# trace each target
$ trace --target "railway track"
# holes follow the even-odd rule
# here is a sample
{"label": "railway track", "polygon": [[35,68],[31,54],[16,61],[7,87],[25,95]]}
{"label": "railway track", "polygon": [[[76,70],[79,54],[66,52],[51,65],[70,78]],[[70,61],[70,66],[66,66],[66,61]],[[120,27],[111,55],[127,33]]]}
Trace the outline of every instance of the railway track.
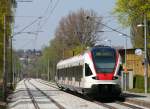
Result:
{"label": "railway track", "polygon": [[36,90],[38,90],[40,92],[53,103],[60,109],[66,109],[64,107],[52,98],[49,96],[43,91],[33,84],[32,82],[28,80],[28,81],[32,86],[36,88]]}
{"label": "railway track", "polygon": [[59,87],[54,83],[47,82],[42,80],[36,80],[36,81],[46,85],[54,88],[59,89]]}
{"label": "railway track", "polygon": [[[41,90],[36,86],[32,83],[31,83],[29,79],[28,80],[24,80],[24,84],[27,90],[29,96],[35,108],[36,109],[43,109],[41,108],[40,108],[40,104],[39,104],[34,96],[31,91],[26,82],[27,82],[31,85],[38,91],[48,99],[54,104],[56,105],[58,109],[65,109],[62,105],[57,102],[45,93],[45,92]],[[49,102],[49,104],[50,104],[50,103]]]}
{"label": "railway track", "polygon": [[133,109],[146,109],[143,107],[144,108],[141,107],[129,104],[128,103],[120,102],[117,101],[116,103],[121,105],[129,107]]}
{"label": "railway track", "polygon": [[[96,100],[92,100],[86,97],[83,97],[83,95],[72,93],[69,92],[69,93],[84,99],[87,100],[88,100],[97,104],[101,106],[105,107],[109,109],[121,109],[119,108],[118,108],[115,106],[110,105],[111,103],[104,103]],[[131,104],[127,102],[116,101],[114,102],[113,103],[114,104],[115,104],[123,106],[130,109],[144,109],[146,108],[137,105]],[[51,84],[51,83],[39,80],[36,80],[36,81],[41,83],[42,84],[55,88],[60,89],[56,86],[53,85],[55,84]]]}
{"label": "railway track", "polygon": [[27,84],[26,85],[26,80],[24,80],[24,84],[26,89],[27,89],[28,94],[35,108],[36,109],[40,109],[40,108],[34,97],[29,88]]}
{"label": "railway track", "polygon": [[119,109],[113,106],[108,105],[104,103],[96,101],[92,101],[95,103],[102,106],[107,108],[110,109]]}
{"label": "railway track", "polygon": [[[55,85],[49,82],[46,82],[41,80],[36,80],[37,82],[39,82],[42,84],[49,86],[49,87],[53,87],[53,88],[60,89],[57,86],[54,86]],[[108,109],[118,109],[114,107],[100,102],[94,101],[95,104],[108,108]],[[80,97],[79,97],[87,100],[87,98],[83,98],[83,96],[80,96],[80,94],[77,94],[76,96]],[[71,95],[72,93],[69,92]],[[75,95],[73,94],[73,95]],[[56,85],[56,84],[55,84]],[[66,92],[66,91],[65,91]]]}

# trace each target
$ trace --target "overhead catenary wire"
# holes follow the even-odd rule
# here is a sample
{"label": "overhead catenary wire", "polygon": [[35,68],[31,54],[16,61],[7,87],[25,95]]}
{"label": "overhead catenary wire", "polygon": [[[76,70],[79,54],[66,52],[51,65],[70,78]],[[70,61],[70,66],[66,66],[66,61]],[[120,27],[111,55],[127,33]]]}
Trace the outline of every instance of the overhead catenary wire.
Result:
{"label": "overhead catenary wire", "polygon": [[[14,33],[14,35],[18,34],[22,32],[26,29],[32,25],[40,19],[42,19],[42,16],[38,16],[37,19],[36,19],[28,25],[26,26],[18,32]],[[50,2],[48,5],[48,7],[46,9],[45,13],[46,13],[50,6],[50,3],[52,2],[52,0],[50,0]],[[37,17],[35,16],[14,16],[17,17]]]}
{"label": "overhead catenary wire", "polygon": [[[109,26],[102,22],[95,22],[98,23],[111,30],[118,33],[123,36],[129,37],[131,36],[122,32],[117,29],[115,29]],[[89,18],[89,20],[93,17],[89,16],[86,16],[87,21]],[[107,18],[108,16],[103,16]],[[117,16],[113,16],[111,17],[115,17]],[[96,18],[100,18],[102,17],[98,17]],[[109,16],[109,17],[110,17],[111,16]]]}
{"label": "overhead catenary wire", "polygon": [[[41,19],[37,25],[37,32],[35,38],[34,44],[33,45],[35,50],[37,38],[39,34],[38,30],[39,32],[41,29],[41,25],[40,27],[41,23],[41,20],[43,19]],[[49,0],[48,6],[47,7],[42,16],[44,16],[41,18],[44,18],[44,17],[48,12],[49,9],[52,2],[52,0]]]}
{"label": "overhead catenary wire", "polygon": [[49,16],[42,22],[45,22],[41,25],[40,29],[41,28],[46,24],[48,20],[51,16],[58,5],[60,1],[61,0],[57,0],[55,4],[54,5],[54,6],[50,12]]}
{"label": "overhead catenary wire", "polygon": [[36,22],[40,19],[42,18],[40,17],[39,17],[33,21],[28,25],[26,26],[18,32],[17,32],[12,35],[15,35],[19,34],[25,30]]}
{"label": "overhead catenary wire", "polygon": [[124,36],[130,37],[130,36],[122,32],[115,29],[111,27],[106,25],[107,24],[101,23],[99,24],[101,24],[115,32],[116,32]]}
{"label": "overhead catenary wire", "polygon": [[49,0],[49,3],[43,15],[43,17],[45,13],[46,15],[48,11],[52,2],[52,0]]}
{"label": "overhead catenary wire", "polygon": [[16,18],[35,18],[42,17],[44,16],[13,16]]}
{"label": "overhead catenary wire", "polygon": [[[114,20],[117,20],[113,18],[116,18],[118,16],[109,15],[107,16],[102,16],[103,19],[104,17],[104,22],[106,22],[105,26],[106,24],[108,27],[107,23],[108,24],[113,21],[114,23]],[[122,28],[120,28],[120,26],[117,27],[113,29],[120,31]],[[106,21],[106,19],[107,19],[107,20]],[[109,27],[109,29],[110,29],[110,28]]]}
{"label": "overhead catenary wire", "polygon": [[[39,21],[38,26],[39,28],[36,30],[40,30],[41,29],[41,24],[40,26],[41,22],[41,21],[38,20],[42,20],[40,19],[44,18],[45,15],[43,15],[47,13],[48,13],[49,7],[50,9],[50,5],[52,1],[53,0],[50,0],[50,1],[45,11],[43,12],[45,13],[41,16],[36,17],[38,16],[14,16],[17,17],[23,17],[32,18],[37,17],[37,19],[36,19],[28,25],[24,27],[24,28],[17,32],[12,35],[16,35],[19,34],[23,32],[25,31],[23,30],[25,30],[31,26],[38,21]],[[44,20],[44,24],[42,26],[44,26],[48,19],[54,11],[58,4],[60,0],[57,0],[57,1],[54,6],[50,12],[49,16]],[[37,34],[38,36],[38,31]]]}
{"label": "overhead catenary wire", "polygon": [[[124,36],[130,37],[130,35],[128,35],[120,31],[109,26],[101,22],[96,22],[104,26],[105,27],[106,27],[111,30],[120,34]],[[87,18],[87,20],[91,18],[90,16],[85,17]]]}
{"label": "overhead catenary wire", "polygon": [[[37,31],[42,30],[43,26],[44,27],[48,20],[51,16],[58,5],[60,0],[57,0],[55,4],[54,5],[54,6],[50,12],[49,16],[46,18],[45,19],[43,22],[43,24],[41,24],[41,21],[39,21],[38,26],[40,28],[37,28]],[[50,0],[50,1],[43,15],[43,19],[45,15],[44,14],[48,13],[48,9],[50,8],[50,5],[52,1]],[[37,37],[35,38],[35,42],[36,40],[37,41],[38,34],[39,35],[37,32]],[[36,42],[35,43],[36,44]],[[35,46],[36,46],[36,45],[35,45]]]}
{"label": "overhead catenary wire", "polygon": [[[44,12],[42,16],[42,18],[44,18],[46,14],[47,14],[49,9],[52,2],[52,0],[49,0],[48,6],[47,7]],[[37,31],[40,30],[41,26],[40,28],[41,23],[41,19],[38,24]],[[38,36],[38,33],[37,34]]]}

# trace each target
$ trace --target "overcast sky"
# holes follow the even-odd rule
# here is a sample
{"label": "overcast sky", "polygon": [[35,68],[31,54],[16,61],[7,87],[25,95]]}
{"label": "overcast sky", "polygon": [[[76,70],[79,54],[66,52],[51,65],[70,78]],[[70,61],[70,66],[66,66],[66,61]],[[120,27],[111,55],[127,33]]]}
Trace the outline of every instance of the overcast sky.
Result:
{"label": "overcast sky", "polygon": [[[103,22],[104,22],[109,26],[120,31],[126,33],[124,34],[129,34],[129,30],[121,28],[121,27],[111,13],[113,8],[114,8],[116,0],[34,0],[31,2],[18,2],[18,5],[16,9],[15,18],[14,33],[19,32],[24,28],[29,25],[23,32],[19,34],[14,36],[13,45],[14,49],[40,49],[45,46],[49,44],[49,42],[54,36],[55,30],[57,27],[59,22],[62,17],[68,15],[69,13],[70,12],[79,10],[80,8],[87,9],[92,9],[96,12],[97,12],[99,16],[103,16]],[[112,45],[119,46],[124,46],[124,41],[125,41],[124,37],[120,36],[119,35],[118,33],[114,32],[104,32],[103,35],[104,39],[108,39],[111,40]],[[128,41],[128,48],[131,48],[131,43],[129,38]],[[109,42],[105,42],[106,45],[109,45]],[[36,31],[40,31],[38,33],[34,34]],[[33,32],[31,33],[25,33],[27,32]],[[43,17],[41,19],[40,15],[41,16]]]}

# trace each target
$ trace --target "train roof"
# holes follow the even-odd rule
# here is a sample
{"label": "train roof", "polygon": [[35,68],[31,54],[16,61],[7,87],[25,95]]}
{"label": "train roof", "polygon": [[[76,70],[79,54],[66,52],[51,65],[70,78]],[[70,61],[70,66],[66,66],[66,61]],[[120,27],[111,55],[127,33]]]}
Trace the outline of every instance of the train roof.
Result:
{"label": "train roof", "polygon": [[72,57],[68,58],[69,59],[62,60],[58,62],[57,67],[59,69],[69,67],[73,66],[71,67],[75,66],[78,66],[83,64],[84,62],[84,56],[83,55],[88,52],[91,51],[97,50],[101,48],[104,49],[110,49],[110,50],[114,49],[114,48],[107,46],[97,46],[93,47],[87,50],[82,54]]}
{"label": "train roof", "polygon": [[64,60],[59,61],[57,65],[57,68],[61,69],[62,68],[70,67],[73,66],[71,67],[76,66],[82,65],[84,60],[83,55],[78,55]]}

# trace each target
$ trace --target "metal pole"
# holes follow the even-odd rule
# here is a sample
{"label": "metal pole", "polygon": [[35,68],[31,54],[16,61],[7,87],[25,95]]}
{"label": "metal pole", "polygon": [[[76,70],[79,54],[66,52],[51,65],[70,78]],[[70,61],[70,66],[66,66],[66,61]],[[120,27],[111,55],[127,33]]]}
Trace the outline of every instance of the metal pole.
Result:
{"label": "metal pole", "polygon": [[15,87],[15,58],[13,61],[13,84]]}
{"label": "metal pole", "polygon": [[[11,86],[12,89],[13,87],[14,89],[15,85],[14,79],[15,81],[14,77],[15,79],[13,68],[13,60],[14,62],[13,57],[13,46],[12,48],[13,43],[12,45],[14,31],[14,23],[12,23],[12,34],[10,38],[11,43],[10,41],[11,46],[10,44],[10,49],[11,53],[10,51],[11,59],[11,71],[10,69],[11,73],[10,71],[11,75],[11,80],[10,78],[11,82],[10,80]],[[13,17],[11,16],[10,16],[11,18]],[[14,11],[14,10],[13,9],[13,11]]]}
{"label": "metal pole", "polygon": [[12,35],[10,38],[11,43],[10,41],[11,46],[10,44],[10,51],[11,59],[10,72],[11,70],[10,74],[11,72],[10,77],[10,88],[13,89],[13,84],[14,86],[13,82],[14,78],[13,80],[13,72],[12,67],[13,63],[12,50]]}
{"label": "metal pole", "polygon": [[49,67],[49,58],[48,61],[48,66],[47,64],[48,70],[47,68],[48,72],[47,73],[48,77],[48,81],[50,80],[50,76],[49,72],[50,74]]}
{"label": "metal pole", "polygon": [[15,56],[14,63],[14,77],[15,75],[14,81],[16,84],[16,78],[17,80],[16,74],[17,70],[15,69],[17,69],[16,62],[16,58]]}
{"label": "metal pole", "polygon": [[147,53],[147,27],[146,22],[147,24],[146,19],[146,14],[144,17],[144,52],[145,50],[144,55],[144,84],[145,90],[145,94],[147,94],[147,84],[148,70],[148,66]]}
{"label": "metal pole", "polygon": [[6,72],[7,74],[6,69],[6,18],[4,14],[4,30],[3,43],[3,88],[4,100],[6,100],[7,94],[7,76]]}
{"label": "metal pole", "polygon": [[126,85],[127,81],[126,79],[127,79],[126,75],[127,77],[127,71],[126,73],[127,65],[127,61],[126,63],[127,57],[127,36],[125,36],[125,92],[126,90],[127,86],[126,88],[127,84]]}

